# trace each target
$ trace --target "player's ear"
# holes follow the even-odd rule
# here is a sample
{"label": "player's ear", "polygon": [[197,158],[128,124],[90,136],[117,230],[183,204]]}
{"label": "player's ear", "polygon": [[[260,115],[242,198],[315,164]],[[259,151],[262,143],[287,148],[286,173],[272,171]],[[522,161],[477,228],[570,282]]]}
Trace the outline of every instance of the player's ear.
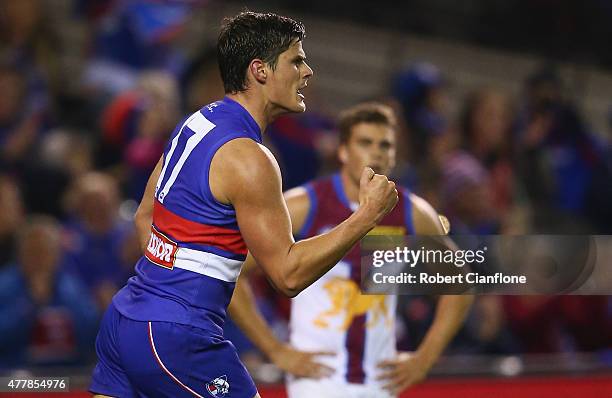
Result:
{"label": "player's ear", "polygon": [[250,62],[249,68],[249,72],[255,80],[261,84],[265,84],[267,77],[267,73],[265,63],[259,59],[255,59]]}

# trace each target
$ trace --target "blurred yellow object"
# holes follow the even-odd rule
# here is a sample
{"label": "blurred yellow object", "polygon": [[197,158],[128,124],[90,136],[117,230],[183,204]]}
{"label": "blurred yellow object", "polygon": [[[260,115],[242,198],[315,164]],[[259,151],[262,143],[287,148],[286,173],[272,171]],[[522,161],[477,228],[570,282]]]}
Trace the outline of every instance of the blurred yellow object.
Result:
{"label": "blurred yellow object", "polygon": [[442,225],[445,234],[449,234],[451,227],[450,223],[447,217],[443,215],[438,215],[438,217]]}
{"label": "blurred yellow object", "polygon": [[390,235],[395,236],[401,236],[406,234],[406,228],[401,226],[393,226],[379,225],[368,232],[367,236],[386,236]]}

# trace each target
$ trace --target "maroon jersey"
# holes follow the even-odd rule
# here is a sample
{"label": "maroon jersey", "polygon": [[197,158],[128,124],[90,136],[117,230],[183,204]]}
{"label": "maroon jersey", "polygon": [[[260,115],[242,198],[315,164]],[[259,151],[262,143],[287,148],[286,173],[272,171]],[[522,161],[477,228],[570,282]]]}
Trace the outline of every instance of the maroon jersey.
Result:
{"label": "maroon jersey", "polygon": [[[350,203],[345,193],[340,173],[322,178],[309,183],[305,186],[310,200],[310,209],[305,222],[297,237],[299,240],[315,236],[328,231],[348,218],[358,207],[358,203]],[[405,235],[414,234],[411,203],[408,191],[402,187],[398,187],[399,201],[395,207],[379,224],[373,231],[379,234],[387,233],[391,235]],[[360,283],[360,252],[359,245],[355,245],[343,259],[351,264],[351,277],[356,283]]]}
{"label": "maroon jersey", "polygon": [[[396,301],[395,296],[362,295],[359,290],[360,278],[360,245],[355,245],[343,259],[326,274],[292,300],[291,331],[291,342],[299,349],[337,352],[335,357],[321,357],[321,361],[337,371],[331,380],[340,382],[376,384],[376,364],[382,360],[389,359],[395,355],[394,325]],[[328,231],[348,218],[359,205],[348,201],[340,174],[336,174],[312,182],[305,186],[310,200],[310,209],[303,226],[297,237],[302,240]],[[414,234],[412,219],[412,207],[408,191],[398,186],[399,201],[395,208],[387,215],[371,233],[377,234],[400,235]]]}

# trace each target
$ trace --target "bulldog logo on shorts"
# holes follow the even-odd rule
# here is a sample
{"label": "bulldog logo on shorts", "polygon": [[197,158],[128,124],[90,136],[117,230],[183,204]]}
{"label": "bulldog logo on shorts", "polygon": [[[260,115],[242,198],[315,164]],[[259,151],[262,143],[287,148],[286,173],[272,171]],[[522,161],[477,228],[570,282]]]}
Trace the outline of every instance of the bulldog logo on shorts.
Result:
{"label": "bulldog logo on shorts", "polygon": [[223,376],[215,378],[213,381],[206,384],[206,388],[209,393],[214,397],[222,397],[228,394],[230,385],[227,380],[227,376],[223,374]]}

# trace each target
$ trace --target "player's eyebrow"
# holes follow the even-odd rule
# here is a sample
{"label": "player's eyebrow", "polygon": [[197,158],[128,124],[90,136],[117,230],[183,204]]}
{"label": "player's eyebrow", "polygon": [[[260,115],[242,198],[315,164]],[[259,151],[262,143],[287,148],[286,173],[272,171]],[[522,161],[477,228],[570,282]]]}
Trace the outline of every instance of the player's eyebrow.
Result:
{"label": "player's eyebrow", "polygon": [[392,144],[393,143],[389,140],[382,140],[380,143],[380,145],[386,148],[390,147]]}

